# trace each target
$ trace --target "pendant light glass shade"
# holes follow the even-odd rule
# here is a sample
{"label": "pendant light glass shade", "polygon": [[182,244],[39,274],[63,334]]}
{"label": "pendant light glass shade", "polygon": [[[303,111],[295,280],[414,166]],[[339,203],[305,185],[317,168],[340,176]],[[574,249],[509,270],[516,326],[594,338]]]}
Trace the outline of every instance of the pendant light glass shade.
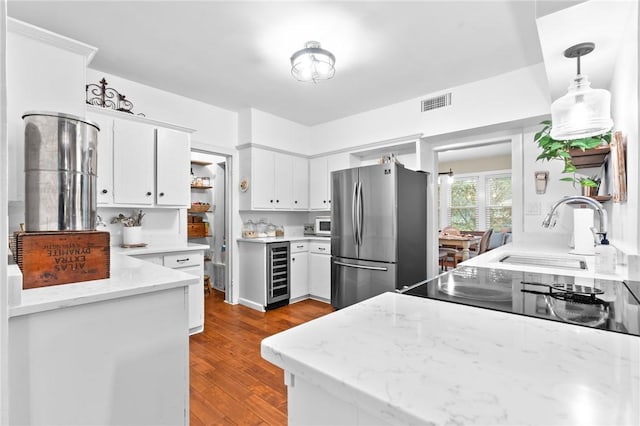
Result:
{"label": "pendant light glass shade", "polygon": [[587,76],[580,73],[580,56],[590,53],[596,46],[592,43],[582,43],[565,50],[565,56],[569,58],[577,58],[577,74],[570,83],[567,94],[554,101],[551,106],[552,124],[550,135],[555,140],[571,140],[600,135],[607,132],[614,126],[610,113],[610,103],[611,97],[609,91],[602,89],[592,89]]}
{"label": "pendant light glass shade", "polygon": [[324,80],[331,79],[335,73],[335,56],[330,52],[320,47],[320,43],[314,41],[310,41],[305,44],[305,48],[294,53],[291,57],[291,74],[299,81],[316,83],[320,80]]}

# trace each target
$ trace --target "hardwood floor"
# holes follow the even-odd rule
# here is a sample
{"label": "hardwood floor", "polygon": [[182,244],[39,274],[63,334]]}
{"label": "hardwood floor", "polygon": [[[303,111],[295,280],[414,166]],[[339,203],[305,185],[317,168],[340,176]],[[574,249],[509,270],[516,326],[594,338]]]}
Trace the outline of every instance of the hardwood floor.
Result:
{"label": "hardwood floor", "polygon": [[263,338],[334,311],[329,304],[307,300],[263,313],[238,305],[224,304],[224,294],[213,290],[210,295],[205,295],[205,325],[204,332],[190,337],[190,425],[216,424],[243,425],[287,425],[287,399],[282,370],[262,359],[260,355],[260,343]]}

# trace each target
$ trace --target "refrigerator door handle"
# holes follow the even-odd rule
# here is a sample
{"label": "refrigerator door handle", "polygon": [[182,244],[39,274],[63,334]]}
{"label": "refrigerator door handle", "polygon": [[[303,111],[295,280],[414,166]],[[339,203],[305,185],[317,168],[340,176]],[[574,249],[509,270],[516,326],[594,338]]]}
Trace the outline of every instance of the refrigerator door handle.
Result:
{"label": "refrigerator door handle", "polygon": [[383,267],[379,267],[362,265],[350,264],[338,261],[334,261],[334,264],[342,266],[360,269],[372,270],[379,271],[387,271],[388,269],[389,268]]}
{"label": "refrigerator door handle", "polygon": [[359,181],[354,184],[352,204],[352,208],[351,215],[353,231],[354,244],[357,246],[359,245],[358,235],[357,220],[357,215],[356,215],[358,203],[357,198],[358,191],[357,190]]}
{"label": "refrigerator door handle", "polygon": [[358,219],[358,237],[359,245],[362,245],[363,240],[364,210],[362,198],[362,182],[358,180],[358,193],[357,197],[358,201],[358,213],[357,211]]}

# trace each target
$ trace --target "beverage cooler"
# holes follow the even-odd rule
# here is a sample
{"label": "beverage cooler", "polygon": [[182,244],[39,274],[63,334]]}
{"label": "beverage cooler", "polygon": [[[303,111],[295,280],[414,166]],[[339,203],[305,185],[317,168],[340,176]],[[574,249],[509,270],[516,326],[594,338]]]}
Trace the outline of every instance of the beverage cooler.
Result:
{"label": "beverage cooler", "polygon": [[289,242],[267,243],[267,292],[266,309],[271,309],[288,304],[290,292],[290,246]]}

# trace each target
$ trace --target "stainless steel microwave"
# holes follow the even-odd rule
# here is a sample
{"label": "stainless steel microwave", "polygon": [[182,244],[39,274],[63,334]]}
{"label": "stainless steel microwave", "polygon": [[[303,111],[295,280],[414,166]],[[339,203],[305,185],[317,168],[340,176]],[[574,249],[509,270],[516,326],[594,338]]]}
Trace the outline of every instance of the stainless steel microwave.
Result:
{"label": "stainless steel microwave", "polygon": [[314,230],[316,235],[331,235],[331,220],[330,216],[320,216],[315,218],[315,228]]}

